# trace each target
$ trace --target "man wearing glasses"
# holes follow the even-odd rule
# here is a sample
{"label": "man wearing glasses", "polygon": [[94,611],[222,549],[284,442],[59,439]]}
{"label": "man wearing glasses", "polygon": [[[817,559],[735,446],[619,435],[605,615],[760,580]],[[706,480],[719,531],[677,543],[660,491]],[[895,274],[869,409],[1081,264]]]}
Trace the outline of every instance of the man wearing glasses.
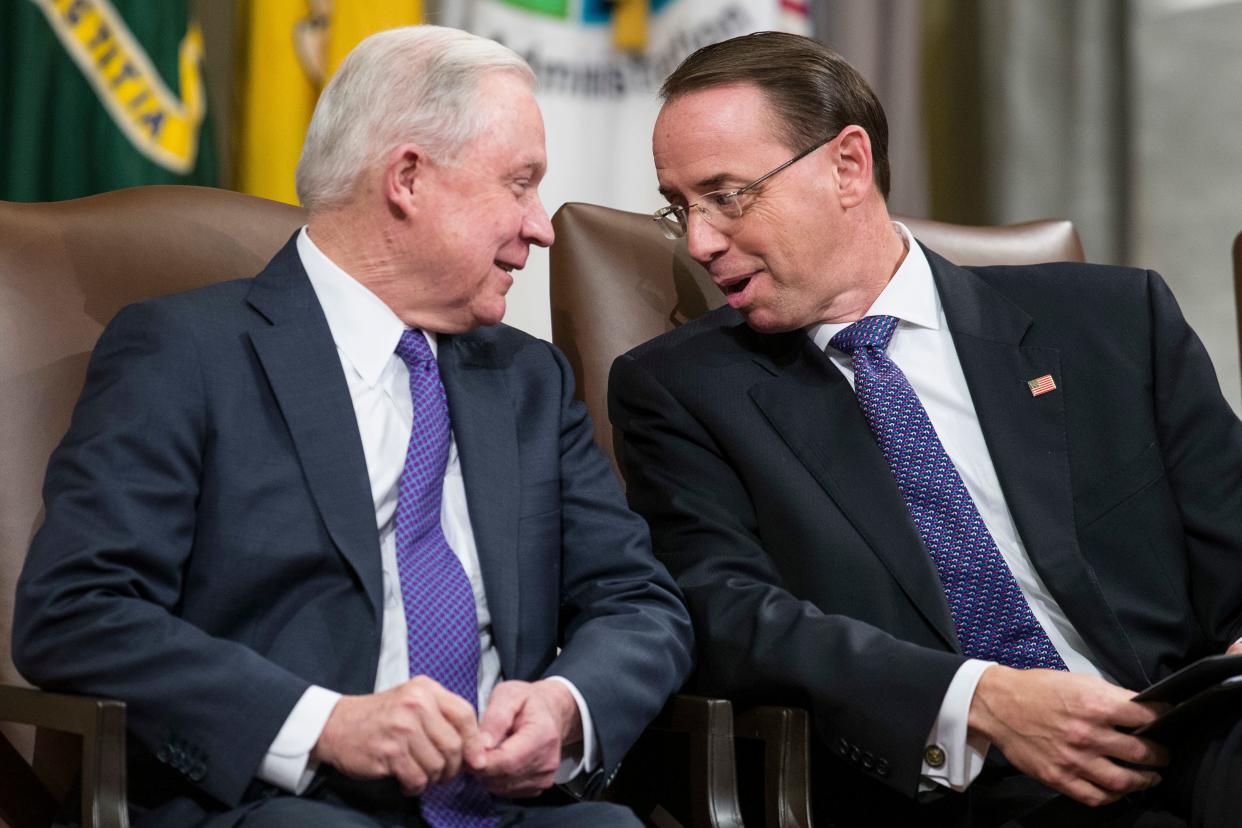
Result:
{"label": "man wearing glasses", "polygon": [[632,505],[651,525],[656,548],[684,590],[701,644],[697,683],[707,693],[809,706],[816,734],[815,785],[819,817],[850,825],[991,825],[1034,812],[1059,824],[1146,824],[1158,810],[1214,824],[1234,824],[1240,772],[1233,714],[1185,728],[1164,745],[1135,733],[1161,711],[1132,699],[1137,691],[1200,657],[1234,648],[1242,618],[1242,426],[1221,396],[1209,359],[1158,274],[1138,270],[1073,264],[960,269],[924,247],[888,215],[887,123],[881,106],[857,72],[831,51],[806,38],[765,32],[706,47],[687,59],[666,81],[652,145],[661,191],[670,203],[654,219],[707,268],[729,305],[621,357],[613,366],[609,399]]}

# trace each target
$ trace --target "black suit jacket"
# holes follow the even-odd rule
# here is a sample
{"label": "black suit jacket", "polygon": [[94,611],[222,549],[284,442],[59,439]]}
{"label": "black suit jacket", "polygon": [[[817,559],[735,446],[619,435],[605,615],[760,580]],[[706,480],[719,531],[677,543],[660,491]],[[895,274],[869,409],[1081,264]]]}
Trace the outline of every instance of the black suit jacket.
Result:
{"label": "black suit jacket", "polygon": [[[917,789],[923,745],[951,679],[962,660],[937,574],[847,381],[803,332],[760,336],[727,307],[638,348],[615,361],[610,379],[610,414],[623,435],[621,454],[631,505],[649,520],[656,549],[684,590],[701,644],[697,681],[703,690],[741,699],[778,700],[809,706],[820,742],[835,758],[834,777],[848,787],[869,779],[911,798]],[[1223,650],[1239,631],[1242,602],[1242,426],[1221,395],[1208,358],[1158,274],[1130,269],[1072,264],[962,269],[927,253],[970,393],[1009,508],[1036,570],[1090,647],[1093,661],[1126,687],[1139,688],[1199,656]],[[1025,383],[1051,373],[1058,389],[1034,398]]]}
{"label": "black suit jacket", "polygon": [[[257,766],[294,704],[310,683],[354,695],[373,691],[381,633],[381,562],[376,520],[356,418],[330,330],[291,240],[258,277],[146,302],[123,310],[100,337],[69,432],[52,457],[45,487],[47,520],[35,538],[17,590],[13,660],[37,686],[124,699],[131,738],[131,799],[138,805],[175,812],[174,825],[272,791],[252,782]],[[502,325],[440,339],[439,354],[503,675],[517,680],[562,674],[578,687],[591,709],[606,771],[610,771],[690,669],[690,627],[673,582],[651,554],[646,526],[628,510],[611,470],[593,442],[584,407],[572,397],[572,375],[562,355],[547,343]]]}

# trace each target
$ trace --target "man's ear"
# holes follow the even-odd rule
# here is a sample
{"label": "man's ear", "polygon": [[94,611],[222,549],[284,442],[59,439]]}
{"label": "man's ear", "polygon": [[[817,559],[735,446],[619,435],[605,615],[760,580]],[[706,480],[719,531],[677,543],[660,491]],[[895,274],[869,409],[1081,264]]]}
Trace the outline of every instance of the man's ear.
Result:
{"label": "man's ear", "polygon": [[832,142],[833,161],[839,198],[842,206],[847,209],[861,204],[874,188],[872,151],[868,134],[861,126],[849,125],[844,128]]}
{"label": "man's ear", "polygon": [[394,148],[390,152],[386,160],[382,185],[385,198],[390,208],[396,215],[407,216],[411,215],[418,209],[420,197],[425,190],[429,163],[427,154],[418,145],[406,143]]}

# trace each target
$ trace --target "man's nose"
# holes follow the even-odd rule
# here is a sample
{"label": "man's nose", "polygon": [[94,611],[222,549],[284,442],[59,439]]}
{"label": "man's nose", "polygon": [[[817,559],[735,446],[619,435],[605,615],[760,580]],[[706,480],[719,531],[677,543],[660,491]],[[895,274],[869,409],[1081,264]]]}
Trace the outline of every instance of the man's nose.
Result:
{"label": "man's nose", "polygon": [[523,224],[523,238],[533,244],[543,247],[548,247],[554,242],[555,234],[548,215],[540,198],[536,197],[531,208],[526,213]]}
{"label": "man's nose", "polygon": [[706,264],[727,249],[729,242],[728,237],[704,218],[698,210],[691,208],[687,216],[687,239],[688,251],[695,260],[701,263]]}

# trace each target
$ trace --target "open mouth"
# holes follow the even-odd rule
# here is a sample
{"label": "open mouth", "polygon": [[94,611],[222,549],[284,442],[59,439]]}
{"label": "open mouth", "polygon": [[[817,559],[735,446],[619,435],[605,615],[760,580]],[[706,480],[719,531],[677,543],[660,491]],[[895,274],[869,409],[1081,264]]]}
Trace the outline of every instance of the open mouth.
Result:
{"label": "open mouth", "polygon": [[745,290],[751,279],[751,277],[746,277],[723,287],[722,290],[726,295],[730,295],[740,293]]}

